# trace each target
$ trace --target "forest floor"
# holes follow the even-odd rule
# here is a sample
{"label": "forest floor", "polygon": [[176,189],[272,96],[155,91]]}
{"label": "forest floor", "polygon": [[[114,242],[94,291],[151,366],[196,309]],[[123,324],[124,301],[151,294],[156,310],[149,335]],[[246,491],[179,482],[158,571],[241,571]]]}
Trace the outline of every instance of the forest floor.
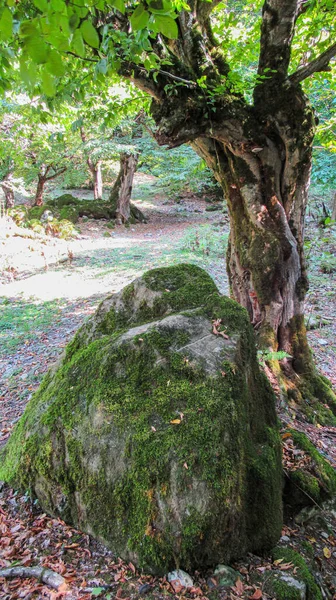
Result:
{"label": "forest floor", "polygon": [[[85,318],[94,312],[101,299],[108,293],[117,291],[143,272],[151,268],[189,261],[204,268],[212,275],[222,293],[229,293],[225,264],[225,253],[228,236],[228,219],[220,204],[215,206],[198,197],[186,196],[177,203],[156,194],[155,179],[138,174],[133,198],[149,220],[147,224],[111,227],[106,221],[80,220],[78,237],[68,242],[34,234],[21,229],[4,219],[0,223],[0,445],[4,444],[44,374],[59,356]],[[95,597],[120,599],[182,597],[165,579],[158,580],[135,573],[133,565],[126,564],[88,537],[59,521],[40,514],[36,506],[30,504],[29,499],[4,488],[0,500],[0,568],[16,563],[25,566],[41,564],[64,575],[68,588],[58,594],[43,584],[31,579],[5,580],[3,598],[78,598],[87,599]],[[320,229],[315,212],[307,218],[307,249],[309,256],[310,290],[307,301],[309,338],[315,359],[321,371],[336,385],[336,305],[335,300],[336,276],[333,256],[336,246],[336,233],[333,227]],[[196,599],[263,598],[262,583],[250,573],[261,574],[275,568],[271,558],[252,557],[236,566],[241,575],[241,583],[228,589],[217,588],[212,574],[195,574],[195,587],[181,595]],[[288,522],[283,532],[290,546],[300,550],[305,540],[319,560],[325,578],[331,580],[336,565],[335,512],[326,510],[323,517],[325,525],[314,530],[311,526]],[[303,420],[297,407],[293,406],[286,418],[306,433],[336,468],[336,428],[320,426],[319,422],[308,424]],[[336,590],[336,580],[330,583],[331,597]],[[290,460],[290,450],[287,443],[286,460]]]}

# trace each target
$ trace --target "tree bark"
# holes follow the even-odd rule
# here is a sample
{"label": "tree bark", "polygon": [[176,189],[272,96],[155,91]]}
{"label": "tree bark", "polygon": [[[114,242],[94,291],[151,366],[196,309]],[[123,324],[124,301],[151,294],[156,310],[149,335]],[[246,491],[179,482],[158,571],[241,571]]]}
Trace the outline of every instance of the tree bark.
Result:
{"label": "tree bark", "polygon": [[[94,199],[97,200],[102,199],[103,193],[103,188],[102,171],[101,167],[102,163],[101,159],[96,162],[93,161],[91,156],[89,154],[87,157],[87,164],[89,168],[90,172],[92,176],[94,195]],[[80,129],[80,134],[83,144],[87,144],[87,139],[85,130],[83,126]]]}
{"label": "tree bark", "polygon": [[39,174],[38,176],[38,180],[36,192],[34,201],[33,206],[41,206],[45,203],[44,202],[43,198],[45,185],[48,178],[44,175]]}
{"label": "tree bark", "polygon": [[125,153],[122,153],[120,157],[120,168],[119,173],[110,194],[109,203],[115,208],[116,216],[116,221],[120,224],[129,222],[131,215],[132,206],[130,201],[131,197],[134,175],[136,171],[139,156]]}
{"label": "tree bark", "polygon": [[14,162],[10,157],[7,162],[7,169],[4,176],[2,181],[0,184],[4,193],[5,197],[5,209],[13,208],[15,203],[14,193],[12,181],[13,174],[14,168]]}
{"label": "tree bark", "polygon": [[15,203],[14,191],[12,187],[11,180],[11,174],[5,176],[4,180],[0,184],[4,193],[5,197],[5,207],[6,209],[13,208]]}
{"label": "tree bark", "polygon": [[[92,174],[94,187],[94,199],[97,200],[102,198],[103,192],[103,184],[102,175],[101,162],[99,159],[98,163],[93,164],[91,160],[92,168],[90,168]],[[89,160],[88,158],[88,162],[89,164]]]}

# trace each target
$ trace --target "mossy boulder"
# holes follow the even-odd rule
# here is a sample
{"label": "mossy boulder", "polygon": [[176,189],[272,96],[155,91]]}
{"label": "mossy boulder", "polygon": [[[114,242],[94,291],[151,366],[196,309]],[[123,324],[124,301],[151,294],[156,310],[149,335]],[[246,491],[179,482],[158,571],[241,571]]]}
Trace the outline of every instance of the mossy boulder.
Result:
{"label": "mossy boulder", "polygon": [[76,205],[79,201],[76,197],[71,194],[67,193],[50,200],[47,201],[50,206],[54,206],[60,209],[66,206]]}
{"label": "mossy boulder", "polygon": [[[281,533],[281,459],[273,393],[257,362],[253,333],[246,311],[235,302],[219,294],[211,278],[195,265],[178,266],[150,271],[120,292],[105,299],[95,314],[78,332],[58,366],[48,373],[17,426],[1,457],[0,478],[30,491],[38,497],[44,510],[63,519],[98,538],[124,558],[151,572],[163,573],[175,567],[188,569],[201,568],[227,562],[249,551],[258,552],[273,546]],[[213,332],[214,320],[218,334]]]}
{"label": "mossy boulder", "polygon": [[334,498],[336,494],[336,472],[329,462],[320,453],[310,441],[305,434],[291,428],[287,433],[290,433],[295,448],[302,450],[306,456],[306,460],[301,460],[301,465],[296,468],[287,470],[287,474],[284,491],[284,500],[290,512],[295,513],[299,512],[301,508],[312,505],[321,504],[326,500]]}

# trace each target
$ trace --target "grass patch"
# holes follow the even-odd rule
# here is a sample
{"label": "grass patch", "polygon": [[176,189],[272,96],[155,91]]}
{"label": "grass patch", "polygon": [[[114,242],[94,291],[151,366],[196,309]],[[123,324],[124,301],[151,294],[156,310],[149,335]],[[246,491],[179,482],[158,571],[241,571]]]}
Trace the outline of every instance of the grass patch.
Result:
{"label": "grass patch", "polygon": [[60,305],[59,301],[55,301],[39,303],[10,300],[5,299],[0,306],[0,357],[6,357],[7,354],[16,351],[18,347],[33,339],[40,332],[52,325],[60,313]]}

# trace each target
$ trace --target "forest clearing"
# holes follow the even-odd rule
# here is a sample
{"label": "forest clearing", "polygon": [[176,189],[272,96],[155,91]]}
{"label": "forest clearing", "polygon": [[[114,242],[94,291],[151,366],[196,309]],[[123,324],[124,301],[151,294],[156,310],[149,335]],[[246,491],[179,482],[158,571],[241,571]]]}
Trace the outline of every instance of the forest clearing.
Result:
{"label": "forest clearing", "polygon": [[335,3],[331,0],[65,0],[1,0],[0,9],[0,594],[3,599],[104,600],[336,600],[336,322]]}

